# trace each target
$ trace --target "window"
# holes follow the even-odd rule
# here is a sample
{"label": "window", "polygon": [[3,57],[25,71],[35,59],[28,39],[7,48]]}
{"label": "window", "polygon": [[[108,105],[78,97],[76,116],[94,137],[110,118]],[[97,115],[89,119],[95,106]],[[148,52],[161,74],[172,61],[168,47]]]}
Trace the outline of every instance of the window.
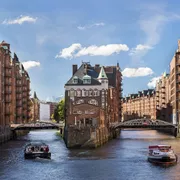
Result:
{"label": "window", "polygon": [[76,104],[81,104],[85,102],[83,101],[85,100],[81,99],[77,101],[76,100]]}
{"label": "window", "polygon": [[78,79],[73,79],[73,83],[76,84],[78,84]]}
{"label": "window", "polygon": [[105,102],[105,97],[103,95],[102,100],[102,102]]}
{"label": "window", "polygon": [[75,91],[74,90],[70,90],[70,97],[74,97],[75,95]]}
{"label": "window", "polygon": [[98,105],[98,101],[94,99],[92,99],[88,101],[88,103],[94,105]]}
{"label": "window", "polygon": [[93,96],[93,91],[91,90],[89,90],[89,96]]}
{"label": "window", "polygon": [[86,84],[91,84],[91,76],[87,75],[86,74],[83,78],[83,83]]}
{"label": "window", "polygon": [[94,90],[93,93],[94,96],[99,96],[99,91],[98,90]]}
{"label": "window", "polygon": [[91,79],[84,79],[83,82],[85,84],[91,84]]}
{"label": "window", "polygon": [[85,97],[86,95],[86,90],[84,88],[82,91],[82,97]]}
{"label": "window", "polygon": [[77,90],[77,97],[81,97],[81,90]]}

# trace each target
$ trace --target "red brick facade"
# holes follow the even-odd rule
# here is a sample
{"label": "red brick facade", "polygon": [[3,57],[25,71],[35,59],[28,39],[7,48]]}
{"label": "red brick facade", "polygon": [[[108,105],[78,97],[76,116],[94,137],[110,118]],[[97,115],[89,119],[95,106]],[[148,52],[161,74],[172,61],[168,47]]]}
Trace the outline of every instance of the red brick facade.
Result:
{"label": "red brick facade", "polygon": [[[30,103],[30,79],[28,74],[24,69],[23,65],[19,62],[18,58],[15,53],[13,58],[11,57],[10,44],[7,43],[3,41],[0,45],[0,99],[0,136],[7,130],[11,123],[19,123],[28,122],[29,120],[30,106],[29,101]],[[0,137],[1,140],[3,138],[1,137]]]}

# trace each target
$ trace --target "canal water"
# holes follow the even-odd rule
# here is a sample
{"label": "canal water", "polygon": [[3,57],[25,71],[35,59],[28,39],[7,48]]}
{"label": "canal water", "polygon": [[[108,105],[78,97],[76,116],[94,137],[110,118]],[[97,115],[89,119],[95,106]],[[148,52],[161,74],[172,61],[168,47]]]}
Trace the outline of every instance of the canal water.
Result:
{"label": "canal water", "polygon": [[[168,135],[162,134],[154,130],[138,131],[130,130],[132,131],[122,131],[119,138],[111,141],[98,149],[92,150],[68,150],[65,146],[63,141],[60,137],[56,135],[56,131],[52,130],[41,131],[32,131],[27,135],[16,140],[8,142],[0,146],[0,180],[180,180],[180,162],[176,166],[166,167],[156,166],[147,162],[147,148],[149,145],[160,144],[168,144],[172,146],[179,157],[179,162],[180,160],[180,140]],[[42,141],[49,144],[52,155],[52,160],[47,160],[43,159],[25,160],[23,156],[24,145],[31,141],[36,142]]]}

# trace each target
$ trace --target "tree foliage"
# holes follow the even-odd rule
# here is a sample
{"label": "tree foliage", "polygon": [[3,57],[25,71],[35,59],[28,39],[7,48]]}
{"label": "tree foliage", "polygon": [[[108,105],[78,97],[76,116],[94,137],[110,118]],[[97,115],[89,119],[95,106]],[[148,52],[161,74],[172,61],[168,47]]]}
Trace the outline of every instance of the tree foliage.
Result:
{"label": "tree foliage", "polygon": [[54,111],[54,118],[57,122],[62,121],[64,121],[64,113],[65,103],[64,99],[60,101]]}

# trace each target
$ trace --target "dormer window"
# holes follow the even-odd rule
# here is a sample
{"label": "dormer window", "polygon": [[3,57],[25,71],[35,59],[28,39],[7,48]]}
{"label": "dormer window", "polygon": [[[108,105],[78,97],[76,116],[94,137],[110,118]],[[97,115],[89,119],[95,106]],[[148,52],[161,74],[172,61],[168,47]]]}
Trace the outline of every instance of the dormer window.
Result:
{"label": "dormer window", "polygon": [[85,75],[83,78],[83,84],[91,84],[91,76]]}
{"label": "dormer window", "polygon": [[78,84],[78,78],[79,77],[75,76],[73,78],[73,84]]}

